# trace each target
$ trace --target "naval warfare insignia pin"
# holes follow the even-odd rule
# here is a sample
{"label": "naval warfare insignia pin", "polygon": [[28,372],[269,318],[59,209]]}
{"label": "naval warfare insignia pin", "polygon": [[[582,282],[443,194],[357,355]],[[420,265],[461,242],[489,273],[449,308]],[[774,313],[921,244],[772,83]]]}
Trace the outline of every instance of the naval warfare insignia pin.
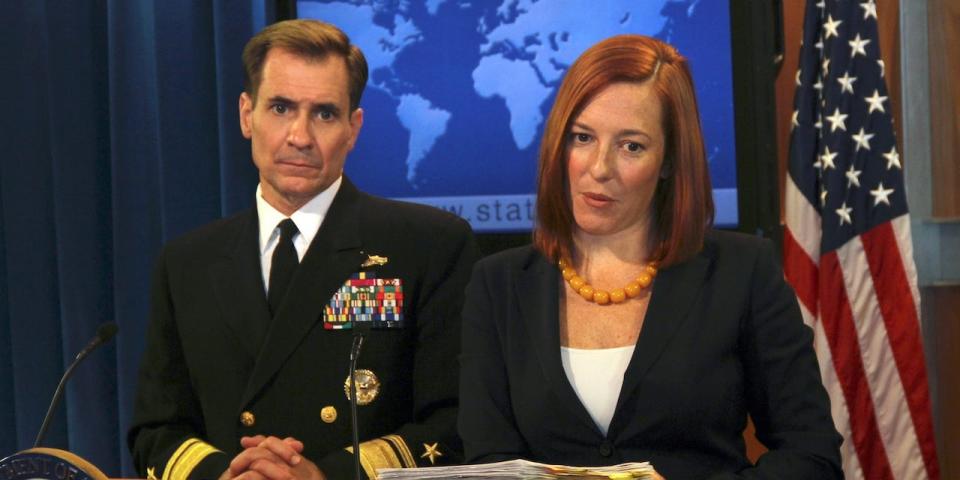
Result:
{"label": "naval warfare insignia pin", "polygon": [[[379,394],[380,386],[380,381],[373,371],[366,369],[357,369],[354,375],[356,380],[357,402],[358,405],[367,405],[373,402]],[[344,383],[344,387],[345,395],[349,401],[351,397],[350,392],[350,379],[349,374]]]}
{"label": "naval warfare insignia pin", "polygon": [[382,266],[388,264],[388,258],[383,256],[375,255],[367,255],[367,259],[361,264],[361,268],[365,268],[375,266]]}

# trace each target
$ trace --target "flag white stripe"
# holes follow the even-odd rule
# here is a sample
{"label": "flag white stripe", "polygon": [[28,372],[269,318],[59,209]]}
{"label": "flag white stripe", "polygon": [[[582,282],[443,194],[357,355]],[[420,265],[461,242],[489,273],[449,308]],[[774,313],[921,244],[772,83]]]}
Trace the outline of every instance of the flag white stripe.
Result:
{"label": "flag white stripe", "polygon": [[852,311],[864,368],[875,410],[879,431],[894,478],[915,479],[926,478],[925,467],[895,360],[880,310],[861,237],[856,237],[837,250],[843,275],[846,292]]}
{"label": "flag white stripe", "polygon": [[896,242],[900,251],[901,258],[905,275],[910,286],[917,314],[917,318],[922,328],[922,317],[920,313],[920,294],[918,286],[918,278],[912,246],[911,227],[909,214],[905,214],[895,218],[891,221],[891,225],[895,234]]}
{"label": "flag white stripe", "polygon": [[820,265],[821,220],[820,215],[808,202],[794,182],[791,176],[787,175],[785,190],[785,220],[786,226],[794,237],[796,241],[815,265]]}
{"label": "flag white stripe", "polygon": [[862,480],[864,477],[853,441],[847,404],[833,365],[833,361],[823,324],[800,302],[800,307],[805,323],[814,329],[814,346],[817,356],[823,383],[830,398],[831,414],[836,428],[843,437],[843,442],[841,446],[842,464],[844,475],[847,480]]}

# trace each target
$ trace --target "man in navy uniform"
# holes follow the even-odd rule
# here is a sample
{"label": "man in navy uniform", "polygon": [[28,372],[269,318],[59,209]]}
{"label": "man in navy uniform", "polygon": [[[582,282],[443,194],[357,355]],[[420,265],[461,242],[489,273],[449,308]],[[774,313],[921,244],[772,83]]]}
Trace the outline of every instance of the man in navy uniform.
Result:
{"label": "man in navy uniform", "polygon": [[365,114],[358,106],[368,75],[365,57],[337,27],[317,21],[293,20],[271,25],[251,39],[244,50],[245,88],[239,102],[241,130],[251,142],[253,160],[259,171],[256,208],[203,227],[167,244],[159,257],[153,281],[151,321],[138,384],[133,424],[128,439],[138,471],[145,477],[177,480],[207,478],[351,478],[354,470],[346,373],[354,321],[367,321],[378,327],[368,335],[358,367],[360,456],[364,474],[374,476],[376,468],[428,466],[462,459],[455,428],[461,296],[476,254],[469,226],[457,217],[432,208],[381,199],[362,193],[343,175],[344,161],[356,142]]}

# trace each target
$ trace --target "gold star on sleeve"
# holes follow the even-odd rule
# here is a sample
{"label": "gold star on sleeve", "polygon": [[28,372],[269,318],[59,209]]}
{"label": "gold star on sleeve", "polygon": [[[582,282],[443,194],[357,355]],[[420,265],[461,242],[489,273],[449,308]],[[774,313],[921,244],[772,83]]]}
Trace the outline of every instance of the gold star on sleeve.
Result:
{"label": "gold star on sleeve", "polygon": [[435,459],[444,455],[438,450],[438,442],[436,442],[431,445],[424,443],[423,446],[425,450],[420,458],[429,458],[431,465],[435,465]]}

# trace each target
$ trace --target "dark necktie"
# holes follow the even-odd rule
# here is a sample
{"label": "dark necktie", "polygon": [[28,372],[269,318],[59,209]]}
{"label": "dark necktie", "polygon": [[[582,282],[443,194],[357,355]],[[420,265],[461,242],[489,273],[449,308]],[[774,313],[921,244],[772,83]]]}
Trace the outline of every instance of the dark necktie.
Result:
{"label": "dark necktie", "polygon": [[268,301],[272,317],[276,315],[291,280],[299,263],[297,253],[293,243],[293,236],[299,231],[292,219],[286,218],[278,224],[281,234],[272,256],[272,261],[269,278]]}

